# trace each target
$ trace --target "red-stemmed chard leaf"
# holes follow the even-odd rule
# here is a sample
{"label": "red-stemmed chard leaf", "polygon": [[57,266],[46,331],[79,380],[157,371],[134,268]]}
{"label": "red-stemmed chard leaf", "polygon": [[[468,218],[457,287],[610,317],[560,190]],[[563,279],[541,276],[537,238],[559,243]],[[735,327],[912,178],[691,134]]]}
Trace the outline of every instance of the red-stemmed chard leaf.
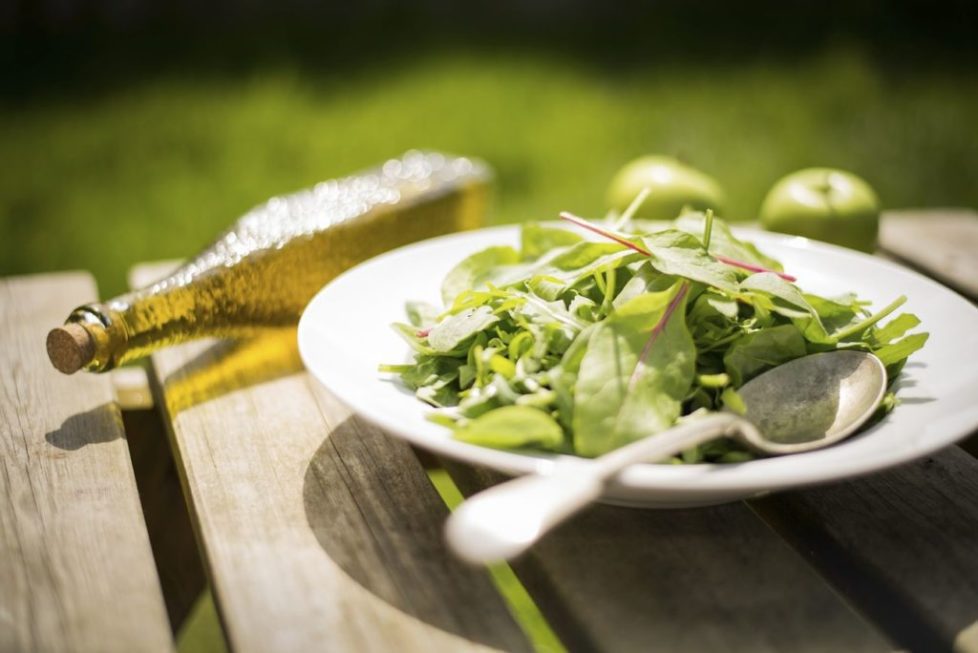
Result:
{"label": "red-stemmed chard leaf", "polygon": [[773,273],[785,280],[791,282],[797,281],[797,278],[789,274],[774,270],[758,265],[741,261],[720,255],[712,255],[719,261],[728,265],[740,268],[757,273]]}
{"label": "red-stemmed chard leaf", "polygon": [[627,247],[646,256],[651,256],[650,252],[625,237],[603,228],[573,214],[565,211],[560,213],[559,217],[562,219]]}
{"label": "red-stemmed chard leaf", "polygon": [[574,384],[574,404],[571,422],[575,449],[580,455],[595,456],[633,441],[671,427],[680,414],[683,399],[687,396],[694,378],[696,349],[685,320],[684,308],[689,282],[681,281],[665,291],[643,293],[621,305],[593,329]]}
{"label": "red-stemmed chard leaf", "polygon": [[628,387],[630,392],[632,391],[639,378],[651,351],[654,345],[665,328],[676,309],[682,302],[688,292],[690,286],[689,282],[683,282],[682,286],[670,302],[661,318],[652,329],[646,342],[638,358],[635,368],[629,380]]}
{"label": "red-stemmed chard leaf", "polygon": [[[560,214],[560,218],[575,225],[600,235],[646,256],[652,256],[652,252],[648,249],[619,234],[565,211]],[[711,254],[716,260],[726,265],[754,272],[771,272],[790,282],[794,282],[798,279],[791,275],[766,268],[762,266],[737,260],[729,257]]]}

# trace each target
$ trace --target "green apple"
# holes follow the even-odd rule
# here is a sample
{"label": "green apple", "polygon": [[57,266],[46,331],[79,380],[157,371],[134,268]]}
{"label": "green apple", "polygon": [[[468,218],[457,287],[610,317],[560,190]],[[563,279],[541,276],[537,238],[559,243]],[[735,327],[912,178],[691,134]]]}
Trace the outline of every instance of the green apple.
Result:
{"label": "green apple", "polygon": [[650,188],[650,193],[636,213],[636,218],[666,220],[676,218],[685,207],[698,210],[712,209],[721,214],[725,200],[724,194],[718,183],[711,177],[670,157],[655,155],[649,155],[634,160],[625,165],[613,178],[609,188],[607,199],[611,209],[623,211],[644,188]]}
{"label": "green apple", "polygon": [[761,223],[767,229],[816,239],[867,252],[875,251],[879,222],[880,205],[876,193],[864,180],[849,172],[828,168],[809,168],[792,173],[778,181],[769,191],[762,204],[760,212]]}

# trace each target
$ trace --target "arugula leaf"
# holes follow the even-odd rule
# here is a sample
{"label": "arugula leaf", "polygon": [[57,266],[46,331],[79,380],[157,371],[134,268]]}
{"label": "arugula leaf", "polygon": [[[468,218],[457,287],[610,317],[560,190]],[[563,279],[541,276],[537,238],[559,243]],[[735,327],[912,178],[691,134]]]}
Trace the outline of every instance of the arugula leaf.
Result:
{"label": "arugula leaf", "polygon": [[[520,272],[532,280],[542,278],[554,284],[562,291],[591,276],[626,265],[641,258],[640,254],[615,243],[581,242],[568,248],[556,251],[556,255],[548,257],[541,257],[535,264],[531,264],[526,270]],[[520,277],[505,279],[500,285],[513,285],[519,283]]]}
{"label": "arugula leaf", "polygon": [[586,326],[584,322],[572,314],[569,308],[565,307],[563,303],[558,301],[550,301],[522,291],[513,291],[513,296],[524,300],[518,308],[520,314],[539,321],[554,322],[573,329],[580,329]]}
{"label": "arugula leaf", "polygon": [[873,341],[878,345],[885,345],[902,336],[908,331],[920,324],[919,318],[913,314],[906,313],[898,316],[885,325],[876,329],[872,335]]}
{"label": "arugula leaf", "polygon": [[923,347],[929,337],[929,333],[920,333],[907,336],[895,342],[884,345],[872,352],[888,367],[904,362],[909,356]]}
{"label": "arugula leaf", "polygon": [[820,297],[815,295],[802,293],[804,300],[818,316],[824,328],[827,333],[834,333],[855,323],[860,317],[856,306]]}

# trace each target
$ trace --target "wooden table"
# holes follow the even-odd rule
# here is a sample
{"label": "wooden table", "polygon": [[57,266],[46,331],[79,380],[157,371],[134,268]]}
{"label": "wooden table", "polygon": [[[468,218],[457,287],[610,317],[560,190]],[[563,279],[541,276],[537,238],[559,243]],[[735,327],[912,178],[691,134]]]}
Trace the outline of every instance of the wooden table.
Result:
{"label": "wooden table", "polygon": [[[228,644],[234,651],[522,651],[534,648],[484,570],[464,566],[447,554],[440,530],[448,511],[415,451],[359,420],[313,382],[300,366],[291,332],[242,343],[200,342],[163,351],[151,358],[149,398],[138,369],[111,375],[61,376],[44,357],[43,334],[74,306],[97,295],[90,275],[80,272],[9,278],[0,282],[3,341],[0,368],[0,650],[172,651],[173,634],[203,586],[205,569]],[[713,508],[667,511],[596,507],[554,533],[512,567],[551,628],[569,650],[648,651],[951,651],[978,651],[978,449],[967,443],[872,477]],[[978,216],[965,212],[891,213],[884,222],[882,247],[975,298]],[[443,463],[464,494],[500,480],[484,470]],[[141,266],[132,274],[137,284],[161,273],[161,266]]]}

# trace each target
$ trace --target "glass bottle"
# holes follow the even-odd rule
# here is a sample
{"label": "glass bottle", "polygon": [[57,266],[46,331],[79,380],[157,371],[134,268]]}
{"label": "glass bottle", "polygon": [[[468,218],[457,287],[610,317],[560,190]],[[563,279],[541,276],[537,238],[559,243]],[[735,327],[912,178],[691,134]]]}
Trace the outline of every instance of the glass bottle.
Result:
{"label": "glass bottle", "polygon": [[201,337],[247,337],[269,328],[294,326],[307,302],[324,284],[349,267],[391,248],[446,233],[480,227],[485,211],[492,171],[479,160],[413,151],[376,167],[344,178],[323,182],[308,190],[270,200],[247,213],[199,255],[154,284],[107,301],[82,305],[70,314],[64,326],[53,329],[47,339],[48,354],[55,367],[68,375],[80,369],[100,373],[166,346]]}

